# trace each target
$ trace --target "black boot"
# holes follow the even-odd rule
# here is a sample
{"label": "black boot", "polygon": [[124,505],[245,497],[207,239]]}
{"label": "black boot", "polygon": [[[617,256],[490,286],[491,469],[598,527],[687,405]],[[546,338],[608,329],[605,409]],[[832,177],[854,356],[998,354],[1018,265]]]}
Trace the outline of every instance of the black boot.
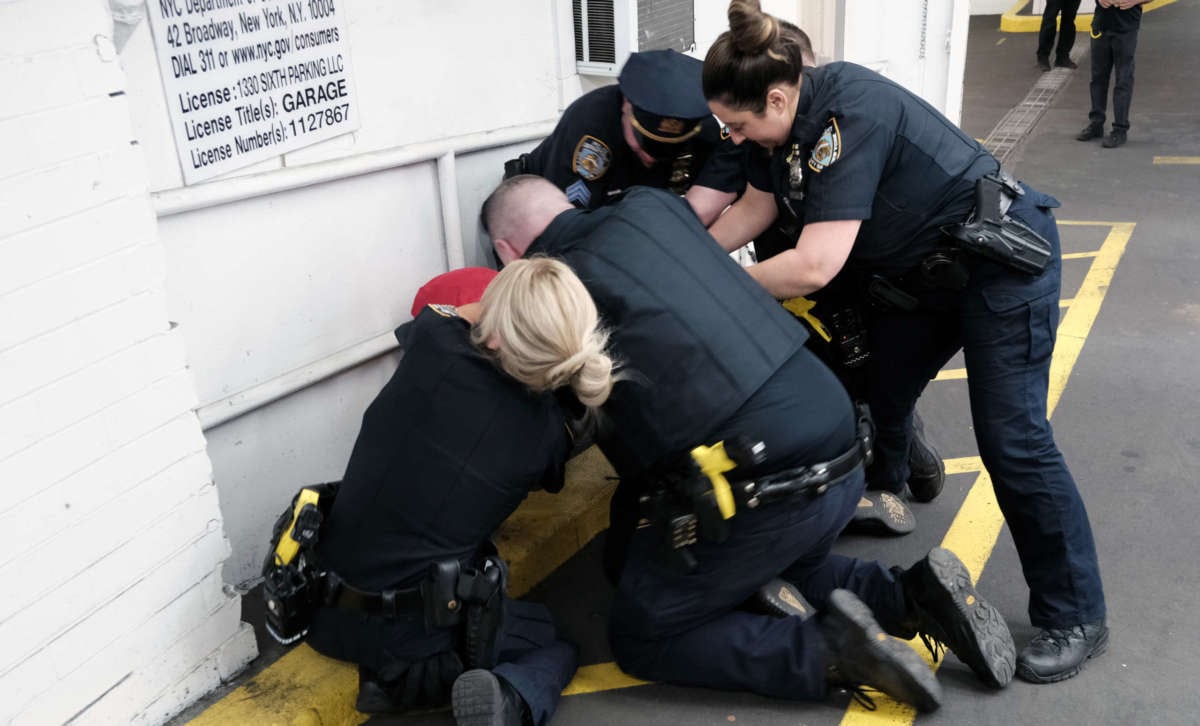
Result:
{"label": "black boot", "polygon": [[453,713],[457,726],[522,726],[533,723],[528,706],[513,686],[490,671],[481,669],[465,671],[454,683],[452,691]]}
{"label": "black boot", "polygon": [[1039,54],[1037,57],[1037,67],[1044,72],[1050,71],[1051,67],[1048,55],[1044,56]]}
{"label": "black boot", "polygon": [[890,535],[903,535],[912,532],[916,527],[915,515],[901,497],[887,491],[868,491],[863,493],[852,517],[846,528],[848,532]]}
{"label": "black boot", "polygon": [[754,611],[781,618],[786,617],[796,617],[805,620],[813,616],[816,612],[812,605],[806,600],[795,585],[781,578],[774,578],[760,588],[756,594],[751,598],[750,609]]}
{"label": "black boot", "polygon": [[930,445],[925,437],[923,422],[918,414],[914,412],[909,452],[909,464],[910,472],[908,483],[911,498],[918,502],[929,502],[938,496],[944,487],[945,479],[945,468],[943,460],[936,450]]}
{"label": "black boot", "polygon": [[1002,688],[1011,681],[1015,667],[1016,648],[1007,624],[997,610],[979,596],[964,565],[951,551],[936,547],[927,557],[899,575],[908,612],[894,636],[911,638],[918,633],[937,661],[942,646],[947,647],[986,684],[994,688]]}
{"label": "black boot", "polygon": [[1107,648],[1108,630],[1103,620],[1070,628],[1042,630],[1021,652],[1017,665],[1017,674],[1021,679],[1034,683],[1052,683],[1068,679],[1078,674],[1088,659],[1101,655]]}
{"label": "black boot", "polygon": [[1098,123],[1091,123],[1082,129],[1076,137],[1077,140],[1082,141],[1088,141],[1096,138],[1100,138],[1104,136],[1103,125]]}
{"label": "black boot", "polygon": [[1126,131],[1114,129],[1111,133],[1102,140],[1101,146],[1104,148],[1115,148],[1124,145],[1127,139]]}
{"label": "black boot", "polygon": [[920,711],[929,712],[939,708],[942,694],[935,676],[923,659],[904,643],[886,636],[874,619],[868,607],[849,591],[838,589],[831,594],[827,608],[820,621],[820,627],[828,648],[827,679],[830,685],[851,688],[866,686],[876,689],[899,701],[913,705]]}

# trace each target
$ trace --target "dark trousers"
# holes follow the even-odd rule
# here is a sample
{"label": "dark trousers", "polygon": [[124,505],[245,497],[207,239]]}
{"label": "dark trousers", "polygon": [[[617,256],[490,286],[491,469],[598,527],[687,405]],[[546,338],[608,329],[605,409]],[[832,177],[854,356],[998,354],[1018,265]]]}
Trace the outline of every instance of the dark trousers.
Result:
{"label": "dark trousers", "polygon": [[1091,105],[1089,119],[1092,124],[1103,125],[1105,121],[1110,77],[1115,69],[1115,82],[1113,88],[1113,130],[1127,132],[1130,126],[1129,116],[1134,84],[1135,60],[1138,32],[1134,30],[1120,33],[1105,31],[1098,37],[1091,38],[1091,79],[1090,83]]}
{"label": "dark trousers", "polygon": [[[435,707],[448,703],[450,687],[461,670],[445,668],[447,651],[458,651],[461,635],[458,629],[427,628],[420,614],[391,618],[327,608],[316,610],[308,642],[317,651],[327,656],[355,663],[372,671],[385,686],[409,694],[432,694],[416,698],[416,707]],[[527,703],[536,725],[546,724],[556,708],[561,692],[574,675],[577,665],[577,648],[559,638],[548,609],[540,604],[506,598],[498,665],[491,671],[510,683]]]}
{"label": "dark trousers", "polygon": [[1056,31],[1056,18],[1061,12],[1061,23],[1058,27],[1058,43],[1055,55],[1058,61],[1067,59],[1073,47],[1076,33],[1075,22],[1076,16],[1081,0],[1047,0],[1040,27],[1037,54],[1039,58],[1049,58],[1051,50],[1054,46]]}
{"label": "dark trousers", "polygon": [[903,594],[899,584],[883,565],[829,554],[833,543],[851,517],[865,486],[861,468],[822,496],[740,512],[732,519],[732,535],[723,544],[701,543],[692,548],[699,564],[694,571],[684,572],[666,558],[662,532],[653,526],[637,530],[632,540],[628,560],[617,590],[610,626],[613,650],[620,668],[637,677],[699,687],[749,691],[776,698],[819,700],[826,695],[827,650],[816,619],[780,618],[748,612],[738,607],[769,579],[781,576],[795,583],[818,611],[826,606],[830,592],[839,587],[854,591],[883,621],[895,622],[903,617]]}
{"label": "dark trousers", "polygon": [[1047,416],[1049,370],[1059,315],[1061,264],[1057,227],[1049,208],[1059,206],[1055,199],[1030,189],[1009,211],[1055,245],[1054,261],[1044,273],[1034,278],[980,258],[971,259],[968,288],[962,293],[928,293],[918,311],[879,313],[869,323],[874,363],[870,403],[877,427],[876,451],[895,490],[908,479],[907,455],[909,423],[915,401],[926,384],[959,348],[964,350],[972,418],[982,462],[990,474],[998,502],[1014,539],[1030,594],[1029,612],[1032,623],[1040,628],[1067,627],[1104,618],[1105,605],[1095,545],[1083,500],[1055,442]]}

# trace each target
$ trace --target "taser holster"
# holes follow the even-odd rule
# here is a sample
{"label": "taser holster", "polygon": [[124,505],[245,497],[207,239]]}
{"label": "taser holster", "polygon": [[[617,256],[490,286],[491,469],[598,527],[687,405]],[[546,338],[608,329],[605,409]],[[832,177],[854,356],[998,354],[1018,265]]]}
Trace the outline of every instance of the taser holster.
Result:
{"label": "taser holster", "polygon": [[945,226],[942,230],[961,248],[1029,275],[1037,276],[1044,271],[1053,254],[1052,244],[1035,231],[1023,223],[1007,215],[1007,211],[1013,200],[1023,195],[1024,191],[1012,177],[1002,171],[998,174],[981,177],[975,184],[976,207],[970,218],[962,224]]}

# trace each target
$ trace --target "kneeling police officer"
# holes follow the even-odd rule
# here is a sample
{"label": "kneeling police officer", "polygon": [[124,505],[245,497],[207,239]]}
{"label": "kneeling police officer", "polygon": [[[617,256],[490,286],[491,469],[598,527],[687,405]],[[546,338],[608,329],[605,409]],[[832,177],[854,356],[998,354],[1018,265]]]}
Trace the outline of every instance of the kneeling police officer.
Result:
{"label": "kneeling police officer", "polygon": [[[557,254],[574,268],[612,331],[611,347],[624,369],[601,413],[596,441],[622,478],[620,486],[643,504],[644,525],[636,529],[619,581],[610,624],[612,647],[621,669],[641,678],[724,689],[747,690],[779,698],[823,699],[829,684],[870,685],[925,711],[939,706],[941,690],[928,666],[907,646],[885,636],[883,631],[909,638],[919,632],[950,647],[988,686],[1001,687],[1012,678],[1015,649],[1004,619],[972,588],[970,574],[951,552],[939,549],[907,571],[831,554],[832,544],[851,516],[864,489],[870,436],[836,377],[805,348],[805,330],[717,245],[681,199],[660,190],[638,188],[614,205],[591,211],[576,210],[561,191],[537,176],[518,176],[505,181],[484,204],[484,220],[502,262],[513,263],[526,255]],[[823,615],[819,618],[781,617],[748,612],[742,604],[771,578],[787,579]]]}
{"label": "kneeling police officer", "polygon": [[[508,267],[489,285],[481,302],[462,306],[430,305],[420,311],[406,333],[406,351],[395,374],[367,410],[344,477],[310,556],[320,574],[308,642],[321,654],[359,664],[358,710],[368,713],[391,713],[452,702],[458,724],[545,724],[576,667],[576,648],[559,638],[545,606],[508,599],[506,592],[507,569],[488,539],[532,489],[561,489],[571,439],[553,389],[569,388],[589,407],[604,402],[611,387],[612,361],[606,356],[594,306],[576,308],[572,319],[551,303],[536,300],[530,309],[555,311],[529,325],[509,297],[515,283],[538,275],[570,273],[561,264],[547,272],[545,260]],[[512,378],[511,360],[532,350],[555,364]]]}

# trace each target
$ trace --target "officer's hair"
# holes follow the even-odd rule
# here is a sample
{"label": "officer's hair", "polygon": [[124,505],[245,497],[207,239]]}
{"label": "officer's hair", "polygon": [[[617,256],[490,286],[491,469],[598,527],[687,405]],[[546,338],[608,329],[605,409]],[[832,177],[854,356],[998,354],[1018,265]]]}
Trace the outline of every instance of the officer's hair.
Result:
{"label": "officer's hair", "polygon": [[482,298],[483,315],[472,331],[472,341],[486,349],[486,342],[494,337],[499,343],[499,349],[491,352],[506,373],[536,392],[552,390],[569,385],[581,403],[589,407],[600,407],[608,398],[616,379],[614,361],[606,351],[608,333],[600,327],[597,309],[589,293],[574,272],[562,262],[546,256],[513,261],[489,284]]}
{"label": "officer's hair", "polygon": [[703,90],[706,98],[717,101],[734,109],[760,113],[765,109],[767,92],[771,87],[783,83],[795,86],[804,68],[804,59],[813,57],[811,41],[799,27],[762,12],[759,0],[732,0],[728,10],[730,29],[721,34],[710,48],[705,58],[702,75]]}

